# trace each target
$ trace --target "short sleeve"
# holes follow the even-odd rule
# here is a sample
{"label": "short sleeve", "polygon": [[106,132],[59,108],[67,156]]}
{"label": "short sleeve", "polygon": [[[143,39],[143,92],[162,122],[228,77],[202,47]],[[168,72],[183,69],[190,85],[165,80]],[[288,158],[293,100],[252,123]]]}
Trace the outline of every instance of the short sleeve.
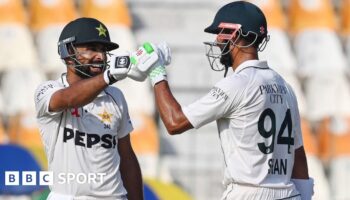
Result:
{"label": "short sleeve", "polygon": [[127,103],[123,94],[122,91],[115,87],[111,86],[109,86],[106,92],[110,95],[111,95],[114,100],[116,103],[121,113],[120,124],[117,131],[118,137],[118,138],[122,138],[129,134],[132,130],[133,132],[133,126],[130,117]]}
{"label": "short sleeve", "polygon": [[185,107],[182,107],[183,112],[187,118],[195,128],[199,128],[204,125],[214,121],[220,118],[228,116],[232,112],[234,111],[234,102],[236,98],[236,93],[235,89],[230,86],[230,79],[225,79],[214,86],[207,94],[198,100],[191,104]]}
{"label": "short sleeve", "polygon": [[49,106],[50,100],[53,94],[57,91],[65,87],[63,87],[63,86],[54,81],[47,81],[38,86],[38,87],[36,90],[34,98],[36,111],[37,117],[39,118],[45,115],[56,115],[62,113],[60,112],[49,112]]}
{"label": "short sleeve", "polygon": [[124,96],[122,96],[122,100],[123,104],[122,107],[123,107],[122,111],[123,115],[122,113],[121,125],[118,131],[118,138],[120,138],[124,137],[130,133],[132,130],[133,132],[133,128],[129,113],[127,104],[125,100]]}

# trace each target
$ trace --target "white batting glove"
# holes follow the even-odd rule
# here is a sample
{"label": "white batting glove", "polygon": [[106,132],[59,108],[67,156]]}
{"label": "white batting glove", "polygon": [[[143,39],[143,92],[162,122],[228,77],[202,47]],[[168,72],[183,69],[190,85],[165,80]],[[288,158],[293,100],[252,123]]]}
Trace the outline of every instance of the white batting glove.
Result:
{"label": "white batting glove", "polygon": [[130,57],[130,53],[128,52],[120,52],[116,54],[111,56],[109,66],[107,70],[105,70],[104,75],[104,79],[106,83],[110,85],[118,81],[122,80],[127,77],[127,73],[128,73],[131,67]]}
{"label": "white batting glove", "polygon": [[157,48],[156,50],[159,57],[159,61],[155,64],[153,66],[149,71],[148,75],[151,81],[153,87],[159,82],[165,80],[167,80],[167,75],[166,71],[165,66],[170,64],[171,62],[171,52],[169,46],[167,45],[168,44],[164,42],[159,44],[155,47]]}
{"label": "white batting glove", "polygon": [[299,192],[301,196],[301,200],[311,200],[313,195],[314,195],[314,179],[310,177],[308,178],[310,179],[291,179],[291,180],[294,184],[296,188]]}
{"label": "white batting glove", "polygon": [[[133,64],[127,76],[137,81],[143,81],[148,77],[155,67],[169,65],[171,61],[171,54],[170,49],[166,43],[162,43],[157,45],[151,44],[153,43],[145,42],[136,52],[132,53],[131,61]],[[150,77],[153,85],[157,82],[159,78],[154,71]],[[165,70],[162,71],[166,72]],[[158,71],[160,70],[155,70]],[[165,78],[166,80],[166,75]]]}
{"label": "white batting glove", "polygon": [[166,66],[168,66],[171,62],[171,52],[170,48],[166,42],[161,42],[163,43],[160,43],[155,46],[156,48],[157,53],[160,59],[160,64]]}
{"label": "white batting glove", "polygon": [[151,45],[153,44],[148,43],[144,43],[144,44],[131,54],[131,61],[132,65],[130,70],[128,73],[128,77],[129,77],[137,81],[144,81],[147,77],[147,73],[150,68],[159,60],[158,54],[156,52],[154,46]]}

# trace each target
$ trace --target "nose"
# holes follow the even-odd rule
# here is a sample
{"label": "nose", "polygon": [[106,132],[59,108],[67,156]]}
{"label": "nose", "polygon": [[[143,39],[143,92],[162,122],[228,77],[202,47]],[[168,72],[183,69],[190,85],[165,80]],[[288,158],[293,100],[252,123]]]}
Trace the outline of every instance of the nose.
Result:
{"label": "nose", "polygon": [[100,61],[104,60],[105,56],[105,53],[103,52],[95,52],[94,56],[94,60],[96,60]]}

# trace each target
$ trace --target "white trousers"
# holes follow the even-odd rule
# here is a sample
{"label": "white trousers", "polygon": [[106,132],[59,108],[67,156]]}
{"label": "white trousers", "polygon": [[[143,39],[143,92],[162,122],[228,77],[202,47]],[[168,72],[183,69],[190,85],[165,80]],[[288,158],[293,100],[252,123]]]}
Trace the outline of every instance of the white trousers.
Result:
{"label": "white trousers", "polygon": [[68,195],[60,194],[54,192],[50,192],[49,196],[48,196],[47,200],[73,200],[73,196]]}
{"label": "white trousers", "polygon": [[232,184],[228,185],[223,195],[221,200],[238,200],[236,199],[243,200],[301,200],[300,194],[299,193],[295,188],[294,186],[289,188],[285,188],[279,189],[273,188],[255,187],[230,183]]}
{"label": "white trousers", "polygon": [[99,198],[83,196],[76,197],[69,195],[61,194],[53,192],[50,192],[50,193],[47,199],[45,200],[101,200],[99,199],[108,200],[127,200],[127,198],[125,197],[115,198],[117,197],[103,197]]}

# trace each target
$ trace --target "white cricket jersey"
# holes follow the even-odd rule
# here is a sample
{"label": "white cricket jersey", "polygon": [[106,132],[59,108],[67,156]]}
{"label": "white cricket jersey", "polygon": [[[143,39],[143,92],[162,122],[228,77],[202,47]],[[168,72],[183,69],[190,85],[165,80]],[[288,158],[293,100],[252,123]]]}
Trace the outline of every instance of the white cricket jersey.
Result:
{"label": "white cricket jersey", "polygon": [[[52,186],[50,186],[51,191],[59,194],[72,195],[76,199],[126,199],[126,191],[123,185],[119,169],[120,163],[120,158],[117,147],[119,138],[127,136],[133,129],[128,112],[127,104],[121,91],[114,87],[108,87],[102,92],[90,103],[82,107],[61,111],[63,112],[50,112],[48,109],[51,97],[55,92],[69,86],[64,73],[60,79],[53,81],[48,81],[42,84],[37,88],[35,96],[35,102],[39,126],[42,139],[48,159],[48,170],[54,173]],[[75,179],[69,181],[68,176],[76,175]]]}
{"label": "white cricket jersey", "polygon": [[265,187],[281,188],[293,186],[290,180],[294,162],[294,150],[302,146],[302,139],[297,101],[292,89],[279,74],[269,68],[266,61],[251,60],[245,62],[238,66],[234,73],[218,82],[209,93],[197,101],[187,106],[182,108],[185,115],[194,127],[198,128],[210,122],[216,120],[221,144],[224,156],[225,166],[224,184],[234,183]]}

